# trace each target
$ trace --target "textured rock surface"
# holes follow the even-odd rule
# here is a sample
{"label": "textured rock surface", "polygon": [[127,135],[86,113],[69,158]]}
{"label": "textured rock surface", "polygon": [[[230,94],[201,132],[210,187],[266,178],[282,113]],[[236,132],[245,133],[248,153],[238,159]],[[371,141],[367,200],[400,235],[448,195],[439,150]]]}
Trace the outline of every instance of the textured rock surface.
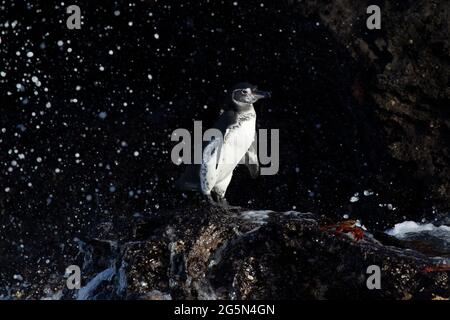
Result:
{"label": "textured rock surface", "polygon": [[[421,299],[450,298],[450,271],[428,272],[426,268],[442,264],[445,258],[429,258],[420,253],[402,248],[384,245],[367,232],[360,241],[354,240],[350,234],[332,232],[322,227],[330,222],[321,217],[295,212],[282,213],[267,211],[226,211],[222,209],[199,209],[195,207],[186,207],[185,209],[163,214],[135,224],[135,238],[121,245],[116,254],[111,254],[111,243],[102,241],[91,244],[87,248],[91,266],[97,265],[96,271],[87,275],[92,281],[101,272],[111,267],[113,261],[115,276],[93,290],[88,298],[163,299],[397,299]],[[378,265],[381,269],[381,290],[368,290],[366,285],[367,269],[371,265]],[[164,218],[164,228],[155,222]],[[71,298],[70,292],[65,291],[65,298]]]}
{"label": "textured rock surface", "polygon": [[[450,146],[448,142],[450,137],[450,45],[449,38],[450,22],[448,18],[450,13],[450,4],[445,1],[353,1],[349,0],[325,1],[299,1],[299,6],[306,15],[318,15],[355,59],[362,61],[365,67],[356,73],[352,89],[353,96],[361,108],[373,108],[385,145],[386,158],[382,159],[375,155],[381,167],[380,177],[387,188],[392,180],[405,199],[401,202],[412,204],[412,211],[419,207],[428,210],[432,206],[447,215],[450,205]],[[369,4],[378,4],[382,9],[382,29],[378,31],[367,31],[365,25],[365,20],[357,13],[364,12]],[[367,113],[366,109],[355,113]],[[297,1],[291,1],[293,6]]]}

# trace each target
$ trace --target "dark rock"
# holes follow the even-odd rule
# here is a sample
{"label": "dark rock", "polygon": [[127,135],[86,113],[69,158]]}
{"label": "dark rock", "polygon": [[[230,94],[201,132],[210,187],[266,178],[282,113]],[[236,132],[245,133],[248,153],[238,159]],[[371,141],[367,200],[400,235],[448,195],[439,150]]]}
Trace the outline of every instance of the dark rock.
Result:
{"label": "dark rock", "polygon": [[[450,143],[450,115],[448,107],[450,103],[449,81],[450,77],[450,62],[449,21],[450,3],[443,1],[362,1],[340,0],[336,1],[309,0],[305,1],[290,1],[291,5],[297,7],[305,16],[319,16],[321,21],[332,30],[339,42],[347,47],[352,56],[362,62],[364,66],[355,75],[352,93],[357,103],[354,108],[371,108],[374,118],[366,117],[371,113],[367,110],[351,110],[356,118],[371,126],[369,130],[360,130],[365,141],[383,141],[382,153],[370,155],[381,171],[376,179],[391,193],[393,202],[401,204],[402,215],[408,216],[407,211],[416,211],[416,220],[421,214],[432,219],[447,219],[450,206]],[[377,31],[368,31],[365,26],[367,16],[362,15],[370,4],[380,5],[382,12],[382,29]],[[375,143],[373,151],[381,146]],[[379,135],[376,140],[372,134]]]}
{"label": "dark rock", "polygon": [[[437,268],[445,259],[432,258],[413,250],[384,245],[366,231],[362,240],[356,241],[345,232],[335,232],[324,226],[328,221],[316,215],[295,212],[245,211],[188,207],[169,214],[171,218],[165,228],[155,229],[146,235],[122,245],[120,259],[126,286],[121,294],[114,297],[132,299],[371,299],[421,299],[450,298],[449,280],[450,272],[433,270],[433,266]],[[381,267],[381,290],[369,290],[366,285],[367,269],[371,264]]]}

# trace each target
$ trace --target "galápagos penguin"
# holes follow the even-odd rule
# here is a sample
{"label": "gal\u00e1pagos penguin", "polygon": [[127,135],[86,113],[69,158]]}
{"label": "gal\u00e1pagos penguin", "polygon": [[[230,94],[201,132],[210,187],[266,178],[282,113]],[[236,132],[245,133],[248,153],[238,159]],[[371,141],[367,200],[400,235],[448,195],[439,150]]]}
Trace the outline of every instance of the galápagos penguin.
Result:
{"label": "gal\u00e1pagos penguin", "polygon": [[176,181],[176,187],[182,190],[196,191],[204,195],[210,204],[228,207],[228,203],[225,199],[225,194],[232,177],[234,169],[240,162],[245,164],[248,168],[252,177],[256,178],[259,174],[259,166],[256,143],[256,114],[253,104],[260,99],[270,97],[270,93],[258,90],[256,86],[246,83],[240,83],[231,90],[229,109],[223,112],[213,127],[221,131],[221,137],[214,137],[209,141],[203,144],[202,151],[202,163],[188,165],[182,176]]}

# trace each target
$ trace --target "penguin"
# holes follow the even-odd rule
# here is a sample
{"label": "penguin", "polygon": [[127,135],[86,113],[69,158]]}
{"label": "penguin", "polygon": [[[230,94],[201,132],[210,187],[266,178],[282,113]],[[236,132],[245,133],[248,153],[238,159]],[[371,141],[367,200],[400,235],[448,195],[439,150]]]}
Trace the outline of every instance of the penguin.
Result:
{"label": "penguin", "polygon": [[259,174],[259,166],[256,143],[256,113],[254,107],[254,103],[261,99],[271,97],[270,92],[258,90],[256,86],[249,83],[243,82],[234,86],[230,92],[228,109],[222,113],[213,127],[221,132],[221,137],[212,137],[210,141],[203,143],[201,164],[194,164],[188,165],[185,171],[176,183],[176,187],[181,190],[200,192],[210,204],[216,206],[229,207],[224,195],[233,176],[233,171],[239,163],[244,163],[249,169],[252,178],[256,178]]}

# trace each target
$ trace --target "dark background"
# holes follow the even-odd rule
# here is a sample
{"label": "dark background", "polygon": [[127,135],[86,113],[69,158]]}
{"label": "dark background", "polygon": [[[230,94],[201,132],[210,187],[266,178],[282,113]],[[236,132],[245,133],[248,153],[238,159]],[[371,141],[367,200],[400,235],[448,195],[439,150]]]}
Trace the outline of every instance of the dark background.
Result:
{"label": "dark background", "polygon": [[[193,120],[203,120],[204,128],[215,121],[224,105],[227,90],[237,82],[248,81],[273,92],[272,99],[257,103],[258,128],[280,129],[280,169],[278,174],[251,180],[247,172],[240,167],[228,190],[227,197],[232,204],[258,209],[312,211],[341,219],[344,215],[361,220],[368,228],[382,230],[406,218],[418,221],[432,217],[435,203],[428,187],[433,175],[417,174],[418,165],[410,161],[401,161],[392,156],[388,147],[392,136],[403,137],[405,132],[391,130],[371,93],[384,91],[374,85],[378,74],[394,59],[390,52],[376,48],[372,43],[381,36],[390,41],[384,30],[371,32],[365,28],[366,11],[352,14],[360,17],[353,27],[357,37],[366,41],[378,56],[376,63],[352,53],[345,41],[335,35],[317,12],[306,12],[301,2],[283,1],[231,1],[137,1],[76,1],[63,5],[46,1],[4,1],[1,6],[1,22],[9,21],[9,27],[2,26],[0,71],[6,72],[6,77],[0,77],[1,110],[0,125],[0,263],[9,276],[18,265],[46,268],[49,252],[75,246],[73,238],[86,236],[95,225],[107,222],[115,229],[135,215],[143,216],[184,205],[184,201],[172,185],[183,169],[172,164],[170,134],[177,128],[193,129]],[[81,30],[67,30],[65,7],[71,4],[79,4],[83,17]],[[410,5],[394,1],[390,8],[399,12]],[[350,197],[359,192],[359,201],[351,204]],[[41,83],[40,88],[30,80],[36,75]],[[15,88],[18,82],[24,86],[24,92]],[[373,192],[372,196],[363,196],[365,190]],[[13,29],[11,23],[16,20],[18,24]],[[30,50],[34,57],[26,57]]]}

